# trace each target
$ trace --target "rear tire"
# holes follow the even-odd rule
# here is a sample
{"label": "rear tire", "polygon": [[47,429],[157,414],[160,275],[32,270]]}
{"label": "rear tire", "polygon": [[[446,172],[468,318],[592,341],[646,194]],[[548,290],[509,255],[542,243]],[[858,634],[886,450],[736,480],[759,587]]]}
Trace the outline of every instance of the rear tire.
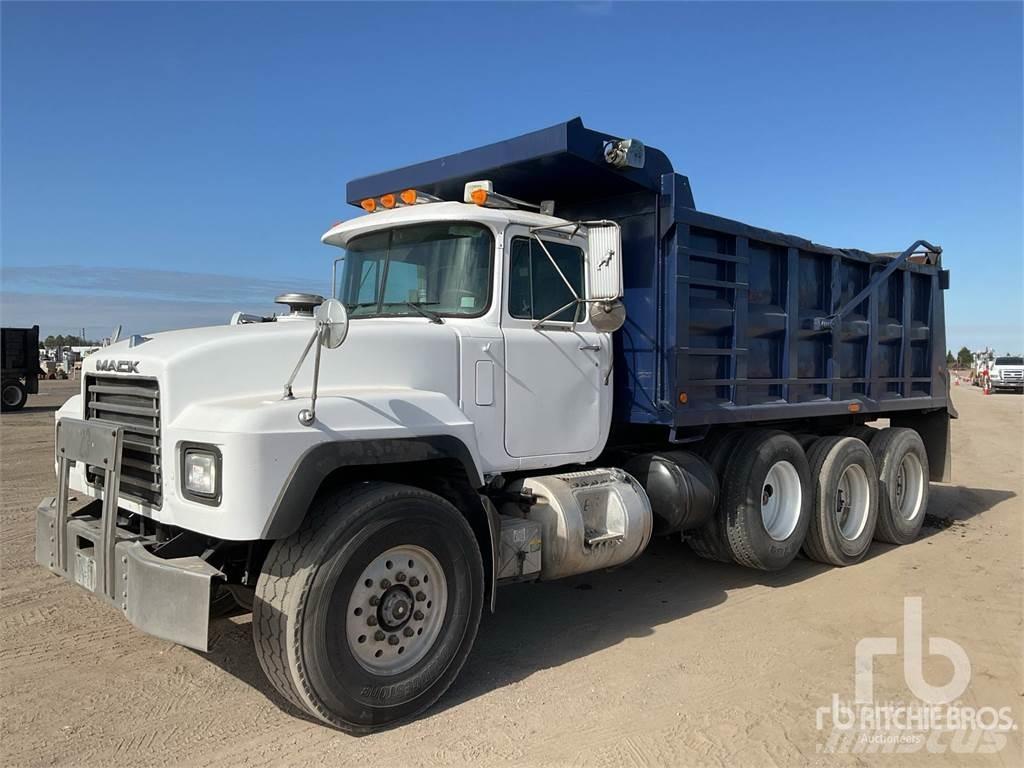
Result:
{"label": "rear tire", "polygon": [[779,570],[789,564],[800,550],[805,538],[810,520],[812,489],[807,458],[799,443],[792,435],[781,431],[758,429],[751,432],[742,439],[730,457],[728,470],[723,479],[723,497],[722,514],[727,541],[734,560],[739,564],[763,570]]}
{"label": "rear tire", "polygon": [[417,715],[435,702],[452,683],[465,662],[476,635],[483,604],[484,578],[481,555],[474,535],[465,518],[447,501],[421,489],[389,483],[363,483],[317,499],[297,533],[272,545],[258,580],[254,602],[253,630],[257,656],[269,680],[286,699],[319,720],[351,733],[365,733]]}
{"label": "rear tire", "polygon": [[869,446],[875,437],[879,434],[880,430],[864,425],[857,425],[845,429],[839,434],[846,436],[857,438]]}
{"label": "rear tire", "polygon": [[809,558],[824,563],[839,566],[851,565],[862,559],[870,546],[875,530],[878,513],[878,481],[875,463],[869,448],[860,440],[854,437],[830,436],[819,439],[807,453],[814,489],[813,506],[804,551]]}
{"label": "rear tire", "polygon": [[923,524],[928,499],[929,483],[929,466],[926,450],[920,437],[916,431],[908,428],[889,428],[880,431],[870,446],[878,470],[879,486],[879,501],[878,520],[875,535],[876,540],[893,544],[908,544],[916,539]]}
{"label": "rear tire", "polygon": [[[686,534],[687,543],[696,554],[705,559],[721,562],[733,562],[733,558],[726,539],[720,494],[718,507],[702,526]],[[721,486],[725,470],[732,453],[745,433],[736,429],[723,435],[704,454]]]}
{"label": "rear tire", "polygon": [[819,439],[819,435],[807,433],[795,433],[794,437],[801,446],[805,452],[809,451],[812,445]]}
{"label": "rear tire", "polygon": [[2,392],[0,392],[0,405],[4,412],[11,412],[20,410],[25,404],[27,397],[27,392],[25,386],[19,381],[13,379],[2,383]]}

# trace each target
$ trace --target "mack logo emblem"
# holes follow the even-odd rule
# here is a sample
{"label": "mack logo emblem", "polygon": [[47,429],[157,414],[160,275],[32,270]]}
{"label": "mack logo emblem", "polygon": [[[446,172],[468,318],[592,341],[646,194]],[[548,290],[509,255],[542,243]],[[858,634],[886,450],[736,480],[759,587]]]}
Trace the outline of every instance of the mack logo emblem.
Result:
{"label": "mack logo emblem", "polygon": [[103,371],[123,373],[139,373],[138,366],[140,361],[122,360],[98,360],[96,366],[96,371]]}

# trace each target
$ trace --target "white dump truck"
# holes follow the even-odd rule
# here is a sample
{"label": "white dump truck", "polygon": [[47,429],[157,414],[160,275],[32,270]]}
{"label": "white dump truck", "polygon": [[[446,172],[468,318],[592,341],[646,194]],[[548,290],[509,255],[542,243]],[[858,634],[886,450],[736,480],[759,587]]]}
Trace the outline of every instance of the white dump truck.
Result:
{"label": "white dump truck", "polygon": [[[696,211],[689,181],[656,148],[586,128],[578,119],[511,140],[351,182],[347,198],[364,212],[323,234],[326,298],[301,293],[279,297],[289,312],[272,318],[238,313],[228,325],[129,337],[84,359],[82,389],[56,413],[57,494],[37,509],[38,563],[104,600],[142,631],[207,651],[211,605],[227,596],[251,611],[255,651],[272,685],[301,711],[341,729],[360,733],[415,716],[436,701],[454,680],[470,652],[483,611],[497,609],[499,584],[561,578],[629,563],[658,535],[684,539],[700,556],[760,569],[782,569],[800,552],[836,567],[858,563],[873,540],[902,545],[914,541],[923,521],[930,479],[948,478],[950,399],[946,366],[941,249],[920,240],[899,254],[837,249]],[[71,512],[69,494],[93,500]],[[881,431],[865,425],[882,416],[892,425]]]}

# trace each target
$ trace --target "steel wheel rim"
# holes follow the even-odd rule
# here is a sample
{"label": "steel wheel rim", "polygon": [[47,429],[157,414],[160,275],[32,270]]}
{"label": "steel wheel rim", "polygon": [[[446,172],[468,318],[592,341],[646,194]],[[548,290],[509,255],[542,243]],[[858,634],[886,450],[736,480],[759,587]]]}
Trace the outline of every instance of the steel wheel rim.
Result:
{"label": "steel wheel rim", "polygon": [[871,501],[870,494],[870,485],[866,471],[858,464],[847,466],[840,477],[835,496],[834,512],[838,529],[841,536],[848,541],[854,541],[863,533],[868,519]]}
{"label": "steel wheel rim", "polygon": [[16,406],[21,400],[21,393],[19,388],[14,385],[8,385],[3,387],[2,400],[5,405],[12,406]]}
{"label": "steel wheel rim", "polygon": [[904,521],[914,521],[923,509],[924,481],[924,474],[923,467],[917,456],[908,452],[901,461],[896,473],[895,492],[895,497],[897,512]]}
{"label": "steel wheel rim", "polygon": [[776,541],[785,541],[797,527],[802,506],[802,491],[799,474],[793,464],[787,461],[778,461],[770,468],[762,487],[761,496],[761,512],[762,522],[769,537]]}
{"label": "steel wheel rim", "polygon": [[447,604],[447,584],[443,569],[432,553],[416,545],[401,545],[383,552],[370,562],[357,580],[348,604],[346,620],[346,638],[352,654],[364,669],[376,675],[394,675],[411,668],[427,654],[440,636]]}

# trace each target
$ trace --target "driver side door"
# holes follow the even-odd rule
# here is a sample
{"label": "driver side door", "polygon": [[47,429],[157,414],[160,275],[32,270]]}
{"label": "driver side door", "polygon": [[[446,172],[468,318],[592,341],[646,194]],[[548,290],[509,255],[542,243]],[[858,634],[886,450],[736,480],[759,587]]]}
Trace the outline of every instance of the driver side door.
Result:
{"label": "driver side door", "polygon": [[[502,330],[505,342],[505,444],[508,455],[518,458],[563,456],[569,462],[575,454],[585,454],[598,450],[604,433],[602,365],[611,360],[610,337],[595,331],[587,319],[587,305],[569,306],[537,326],[538,322],[573,301],[573,296],[544,251],[525,227],[508,227],[505,248],[505,297],[502,313]],[[541,236],[559,269],[581,298],[585,296],[586,268],[584,240],[547,232]]]}

